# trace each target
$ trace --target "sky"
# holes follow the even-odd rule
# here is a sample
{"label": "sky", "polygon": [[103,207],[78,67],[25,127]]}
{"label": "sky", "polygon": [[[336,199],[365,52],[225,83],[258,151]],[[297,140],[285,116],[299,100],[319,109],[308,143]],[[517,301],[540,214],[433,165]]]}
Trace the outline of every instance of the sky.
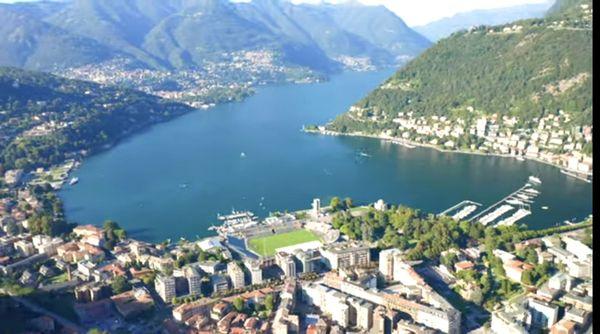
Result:
{"label": "sky", "polygon": [[[394,12],[400,17],[410,26],[419,26],[445,17],[449,17],[458,13],[480,9],[490,9],[508,7],[526,4],[534,4],[547,3],[552,0],[359,0],[359,2],[370,5],[384,5]],[[291,0],[295,3],[303,2],[306,3],[319,3],[324,0]],[[342,2],[346,0],[328,0],[324,2],[337,3]]]}
{"label": "sky", "polygon": [[[384,5],[394,12],[400,17],[410,26],[419,26],[446,17],[452,16],[457,13],[480,9],[490,9],[514,6],[524,4],[547,3],[553,0],[358,0],[359,2],[370,5]],[[340,3],[348,0],[290,0],[295,3],[319,3],[323,2],[332,3]],[[0,0],[0,3],[10,3],[25,0]],[[248,0],[233,0],[236,1],[250,1]]]}

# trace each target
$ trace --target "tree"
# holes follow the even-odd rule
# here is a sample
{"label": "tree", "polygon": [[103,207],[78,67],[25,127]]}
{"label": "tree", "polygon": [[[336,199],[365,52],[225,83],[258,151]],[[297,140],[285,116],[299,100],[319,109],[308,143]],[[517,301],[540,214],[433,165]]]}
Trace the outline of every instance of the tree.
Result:
{"label": "tree", "polygon": [[272,294],[268,294],[265,298],[264,303],[265,309],[270,312],[274,309],[274,298]]}
{"label": "tree", "polygon": [[346,197],[344,200],[344,205],[345,209],[349,209],[353,207],[354,205],[353,206],[353,201],[350,197]]}
{"label": "tree", "polygon": [[521,280],[523,284],[530,285],[534,285],[534,274],[532,270],[524,270],[522,274]]}
{"label": "tree", "polygon": [[242,312],[244,309],[244,300],[240,297],[238,297],[233,300],[233,305],[236,311],[238,312]]}
{"label": "tree", "polygon": [[336,196],[331,199],[330,204],[331,210],[334,212],[336,212],[340,210],[342,206],[341,201],[339,197]]}
{"label": "tree", "polygon": [[111,284],[111,287],[114,294],[119,294],[124,292],[130,289],[130,285],[125,276],[117,276],[113,281]]}

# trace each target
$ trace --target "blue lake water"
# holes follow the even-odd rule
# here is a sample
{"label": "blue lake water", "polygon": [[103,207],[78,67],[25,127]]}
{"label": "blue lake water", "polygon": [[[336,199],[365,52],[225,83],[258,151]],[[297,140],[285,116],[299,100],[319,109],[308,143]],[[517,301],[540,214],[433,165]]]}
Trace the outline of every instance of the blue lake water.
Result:
{"label": "blue lake water", "polygon": [[[487,204],[493,203],[524,184],[530,174],[542,178],[541,193],[532,207],[534,214],[521,221],[535,228],[550,226],[568,219],[585,217],[592,212],[592,185],[563,175],[557,168],[538,163],[505,158],[446,153],[424,148],[411,149],[366,138],[332,137],[301,133],[303,124],[324,123],[344,111],[390,75],[391,71],[361,73],[351,72],[333,77],[330,82],[315,84],[270,86],[259,89],[258,93],[242,102],[222,105],[207,111],[197,111],[151,128],[128,139],[111,149],[85,160],[80,169],[73,174],[81,180],[76,186],[67,186],[60,192],[69,220],[81,223],[101,224],[106,219],[115,220],[127,229],[133,237],[153,241],[211,235],[208,226],[217,223],[216,214],[239,210],[250,210],[264,217],[271,211],[306,209],[315,196],[327,201],[333,196],[350,197],[359,203],[373,202],[380,198],[390,203],[400,203],[437,213],[465,199]],[[363,157],[358,152],[365,152],[372,157]]]}

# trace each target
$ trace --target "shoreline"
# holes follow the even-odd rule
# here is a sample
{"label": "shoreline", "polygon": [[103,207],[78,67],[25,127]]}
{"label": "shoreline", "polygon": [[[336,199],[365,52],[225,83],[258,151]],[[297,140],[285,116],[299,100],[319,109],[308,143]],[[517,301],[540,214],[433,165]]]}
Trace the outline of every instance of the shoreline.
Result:
{"label": "shoreline", "polygon": [[[557,168],[562,171],[577,173],[577,172],[572,171],[563,166],[537,158],[530,157],[525,155],[521,156],[517,156],[509,154],[495,153],[489,153],[478,151],[453,150],[441,148],[435,145],[407,140],[381,136],[353,132],[351,133],[344,133],[328,130],[323,131],[319,130],[313,130],[303,129],[302,131],[306,133],[323,135],[328,136],[339,136],[354,137],[376,139],[382,141],[389,141],[395,144],[402,145],[408,145],[425,148],[432,149],[442,153],[453,153],[474,155],[494,157],[509,158],[515,159],[518,157],[528,160],[540,163]],[[578,176],[570,176],[584,182],[591,183],[591,180],[586,180]],[[591,173],[589,176],[594,177]]]}

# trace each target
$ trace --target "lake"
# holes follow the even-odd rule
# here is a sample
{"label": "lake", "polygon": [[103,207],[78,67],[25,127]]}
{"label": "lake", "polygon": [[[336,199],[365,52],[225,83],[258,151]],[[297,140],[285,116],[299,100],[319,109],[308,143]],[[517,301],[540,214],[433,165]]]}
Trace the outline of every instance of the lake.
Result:
{"label": "lake", "polygon": [[538,163],[505,158],[447,153],[425,148],[411,149],[373,139],[314,135],[301,132],[302,125],[325,123],[346,110],[391,74],[389,70],[380,72],[349,72],[332,77],[329,82],[314,84],[269,86],[260,88],[256,94],[242,102],[222,105],[209,110],[199,110],[166,123],[159,124],[126,140],[109,150],[88,158],[74,174],[81,181],[72,187],[67,185],[60,191],[68,219],[81,224],[99,224],[108,219],[115,220],[128,230],[132,237],[150,241],[212,235],[206,228],[218,222],[215,216],[235,210],[250,210],[263,217],[270,212],[308,208],[312,199],[318,197],[327,203],[332,196],[351,197],[357,203],[370,203],[382,198],[388,203],[409,205],[436,214],[466,198],[484,204],[492,204],[524,184],[530,174],[542,178],[541,194],[532,206],[533,214],[520,221],[534,228],[552,226],[567,219],[582,218],[592,213],[592,185],[561,174],[557,168]]}

